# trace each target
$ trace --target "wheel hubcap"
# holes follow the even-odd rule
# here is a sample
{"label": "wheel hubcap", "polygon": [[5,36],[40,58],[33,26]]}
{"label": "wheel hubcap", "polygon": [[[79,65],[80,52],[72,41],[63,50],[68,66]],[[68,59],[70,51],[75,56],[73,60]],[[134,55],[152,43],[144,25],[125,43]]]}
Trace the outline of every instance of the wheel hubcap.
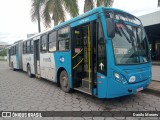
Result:
{"label": "wheel hubcap", "polygon": [[67,87],[67,79],[65,75],[63,78],[62,76],[62,83],[64,87]]}

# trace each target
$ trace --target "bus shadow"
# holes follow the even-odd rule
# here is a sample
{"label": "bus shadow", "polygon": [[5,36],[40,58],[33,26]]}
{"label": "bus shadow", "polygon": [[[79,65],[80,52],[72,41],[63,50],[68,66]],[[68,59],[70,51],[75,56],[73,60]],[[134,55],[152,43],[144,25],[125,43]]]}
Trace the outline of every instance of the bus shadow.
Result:
{"label": "bus shadow", "polygon": [[[102,109],[99,110],[106,111],[127,111],[134,106],[135,102],[140,101],[141,101],[141,97],[143,97],[137,94],[133,94],[119,97],[115,98],[108,98],[102,99],[86,94],[79,91],[73,91],[75,92],[73,93],[78,95],[77,100],[85,99],[86,101],[91,102],[97,105],[101,106]],[[125,108],[124,109],[124,106],[127,107]],[[126,109],[127,108],[128,106],[128,109]]]}
{"label": "bus shadow", "polygon": [[[74,90],[70,93],[65,93],[65,94],[73,96],[77,99],[75,100],[82,101],[80,100],[85,101],[88,103],[90,103],[94,105],[92,106],[97,105],[101,107],[100,111],[101,110],[106,111],[111,111],[117,109],[117,111],[121,110],[125,111],[124,106],[128,106],[131,107],[133,106],[135,101],[141,101],[142,96],[138,94],[134,94],[120,97],[114,98],[109,98],[101,99],[84,93],[76,90]],[[51,86],[55,87],[56,89],[60,89],[60,88],[57,83],[55,83],[52,81],[47,80],[43,78],[32,77],[31,79],[33,79],[40,82],[45,84]],[[19,70],[17,71],[21,73],[22,74],[23,74],[29,78],[27,75],[27,73],[23,71]],[[118,107],[119,109],[116,108]]]}

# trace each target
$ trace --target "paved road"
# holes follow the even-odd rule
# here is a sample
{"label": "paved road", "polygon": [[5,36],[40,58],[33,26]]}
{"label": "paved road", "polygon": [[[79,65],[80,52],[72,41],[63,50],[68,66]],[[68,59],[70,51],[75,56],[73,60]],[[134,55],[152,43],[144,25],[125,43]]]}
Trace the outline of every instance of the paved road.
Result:
{"label": "paved road", "polygon": [[[8,68],[6,62],[1,62],[0,60],[0,111],[9,111],[13,110],[18,111],[95,111],[99,110],[114,111],[149,111],[160,111],[160,97],[150,94],[144,92],[142,93],[140,92],[136,94],[128,96],[118,98],[114,99],[98,99],[88,95],[82,93],[77,91],[75,91],[72,93],[64,93],[61,89],[51,82],[47,81],[48,80],[33,78],[29,78],[25,72],[17,71],[13,71]],[[67,118],[70,119],[77,119],[75,120],[82,119],[95,119],[99,120],[100,119],[104,120],[106,118]],[[116,117],[118,118],[109,118],[112,119],[127,119],[125,118],[120,118]],[[140,120],[137,118],[126,118],[129,119],[135,119]],[[45,118],[48,119],[52,119],[50,120],[56,119],[54,118]],[[148,119],[153,119],[153,118],[145,118]],[[57,119],[61,119],[63,118],[55,118]],[[0,118],[0,120],[4,119]],[[159,118],[155,118],[154,119],[158,119]]]}
{"label": "paved road", "polygon": [[152,68],[152,79],[158,81],[160,81],[160,73],[159,75],[160,69],[160,65],[153,65]]}

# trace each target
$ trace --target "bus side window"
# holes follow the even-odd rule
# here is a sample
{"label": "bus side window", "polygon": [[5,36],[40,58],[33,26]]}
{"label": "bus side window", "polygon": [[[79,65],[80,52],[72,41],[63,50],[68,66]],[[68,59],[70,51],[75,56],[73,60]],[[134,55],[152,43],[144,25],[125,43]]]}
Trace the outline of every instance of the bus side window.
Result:
{"label": "bus side window", "polygon": [[42,36],[41,39],[41,52],[44,53],[47,51],[47,35],[46,34]]}
{"label": "bus side window", "polygon": [[33,40],[31,40],[30,47],[30,53],[33,53]]}
{"label": "bus side window", "polygon": [[13,47],[10,48],[11,55],[13,55]]}
{"label": "bus side window", "polygon": [[27,53],[30,53],[30,41],[31,40],[27,41]]}
{"label": "bus side window", "polygon": [[13,49],[13,55],[16,55],[16,46],[14,46]]}
{"label": "bus side window", "polygon": [[58,50],[60,51],[64,51],[69,50],[69,46],[70,36],[70,31],[68,26],[63,28],[62,28],[58,30]]}
{"label": "bus side window", "polygon": [[105,42],[103,30],[100,20],[96,23],[98,24],[97,27],[98,25],[97,29],[98,35],[97,33],[98,37],[97,41],[98,40],[97,42],[98,46],[97,45],[98,50],[97,55],[98,53],[98,63],[97,61],[98,65],[97,64],[98,71],[97,69],[98,72],[106,75],[106,62],[107,64],[106,57],[106,44],[105,43],[107,42]]}
{"label": "bus side window", "polygon": [[49,52],[53,52],[56,51],[56,46],[57,32],[55,31],[50,33],[49,34],[49,40],[48,45],[49,43],[48,47],[49,45]]}
{"label": "bus side window", "polygon": [[24,42],[23,45],[23,53],[26,54],[26,42]]}

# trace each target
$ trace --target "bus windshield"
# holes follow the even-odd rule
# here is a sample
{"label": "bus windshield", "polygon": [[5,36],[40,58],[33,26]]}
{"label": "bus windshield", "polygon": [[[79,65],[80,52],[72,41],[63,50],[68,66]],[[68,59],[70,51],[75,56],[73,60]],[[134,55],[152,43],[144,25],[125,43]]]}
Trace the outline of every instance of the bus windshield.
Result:
{"label": "bus windshield", "polygon": [[149,61],[149,52],[148,48],[147,39],[144,30],[141,26],[135,26],[127,24],[124,22],[120,20],[117,22],[115,22],[115,36],[112,40],[113,47],[114,51],[115,60],[116,64],[133,64],[144,63]]}
{"label": "bus windshield", "polygon": [[134,64],[145,63],[149,61],[150,61],[149,49],[148,47],[147,38],[144,30],[141,24],[141,21],[135,17],[129,14],[123,12],[115,11],[106,11],[105,14],[107,18],[113,18],[115,22],[115,36],[116,37],[112,38],[112,42],[114,51],[115,60],[116,64]]}

